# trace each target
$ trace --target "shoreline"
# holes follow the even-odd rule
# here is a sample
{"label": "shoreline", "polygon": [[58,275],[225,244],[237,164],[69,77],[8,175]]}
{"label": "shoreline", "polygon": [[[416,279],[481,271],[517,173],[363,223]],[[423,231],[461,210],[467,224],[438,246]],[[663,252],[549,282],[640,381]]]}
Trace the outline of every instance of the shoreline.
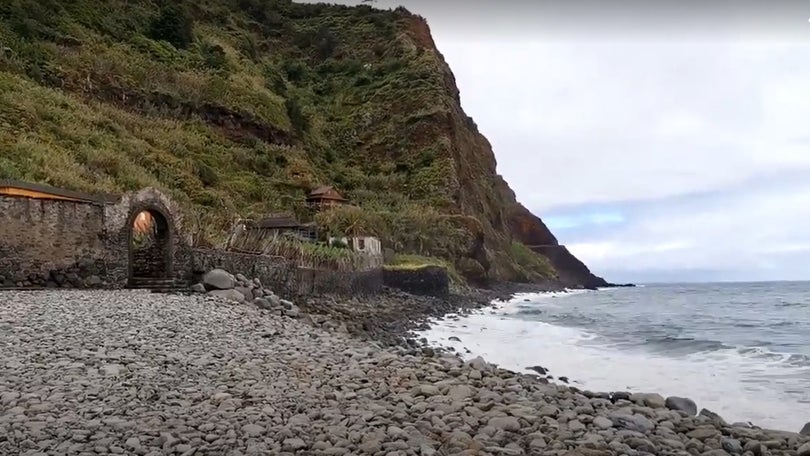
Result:
{"label": "shoreline", "polygon": [[[554,295],[558,293],[595,292],[612,289],[616,287],[607,287],[596,290],[586,289],[572,289],[531,291],[522,289],[513,293],[510,300],[493,300],[489,305],[472,309],[466,309],[462,312],[452,312],[440,317],[432,318],[430,324],[420,326],[419,330],[411,332],[413,336],[420,339],[422,346],[434,351],[458,356],[463,361],[468,362],[475,354],[466,345],[461,348],[445,345],[439,340],[428,341],[424,334],[433,328],[433,326],[455,322],[474,313],[484,316],[488,314],[495,316],[504,312],[508,304],[519,304],[520,294]],[[660,395],[666,392],[659,389],[651,389],[655,392],[643,391],[637,391],[633,392],[629,389],[619,389],[609,392],[594,392],[574,384],[581,383],[567,372],[558,377],[553,376],[551,369],[543,366],[526,366],[522,368],[502,367],[498,364],[493,364],[499,368],[507,370],[517,375],[528,376],[544,383],[549,383],[599,397],[610,397],[617,394],[618,397],[635,396]],[[744,425],[752,429],[758,429],[771,432],[796,434],[800,431],[760,426],[750,421],[732,424],[736,425]],[[719,415],[709,409],[701,408],[700,404],[696,404],[701,413],[705,411],[708,416],[719,418],[725,422]],[[450,336],[448,340],[460,344],[465,343],[458,336]],[[810,435],[810,423],[806,423],[801,431]],[[484,355],[478,355],[474,357],[490,362]],[[691,398],[686,398],[693,402]]]}
{"label": "shoreline", "polygon": [[[761,437],[787,436],[808,443],[800,448],[807,451],[795,453],[799,456],[810,456],[810,422],[805,427],[806,435],[794,431],[764,428],[751,423],[728,423],[719,415],[696,404],[689,398],[663,396],[659,393],[618,391],[608,393],[587,391],[570,384],[577,380],[565,377],[567,382],[556,381],[544,376],[500,367],[479,356],[471,360],[465,360],[462,353],[452,348],[431,346],[425,338],[419,338],[418,332],[430,329],[431,325],[451,317],[458,318],[477,312],[496,311],[522,294],[544,294],[598,291],[638,286],[634,284],[614,284],[596,289],[590,288],[569,288],[559,282],[550,281],[536,284],[516,283],[500,283],[489,289],[471,288],[442,297],[423,296],[386,288],[380,295],[350,298],[328,295],[304,297],[301,306],[309,323],[319,324],[317,316],[314,321],[309,312],[325,311],[327,318],[336,318],[353,339],[376,341],[390,348],[404,348],[408,355],[439,359],[450,357],[469,367],[487,368],[511,378],[516,378],[529,384],[546,385],[564,393],[584,396],[590,400],[606,400],[635,416],[653,417],[635,408],[662,409],[673,412],[683,418],[696,420],[698,428],[711,425],[717,428],[725,428],[730,438],[758,431]],[[699,453],[708,456],[719,456],[739,454],[768,455],[765,445],[758,454],[758,447],[752,444],[745,447],[748,452]],[[708,442],[718,451],[727,448],[726,442]],[[683,408],[695,407],[694,412],[684,413]],[[645,455],[643,449],[637,449],[637,455]],[[795,454],[773,451],[769,454]],[[729,443],[736,450],[736,441]],[[590,456],[586,452],[580,456]],[[669,404],[672,399],[676,404]]]}
{"label": "shoreline", "polygon": [[[690,403],[654,394],[594,393],[492,365],[480,357],[466,361],[452,353],[424,346],[406,333],[437,316],[486,308],[488,303],[506,296],[503,289],[484,292],[476,297],[458,296],[443,299],[420,297],[390,291],[375,297],[337,299],[323,296],[296,300],[297,311],[270,309],[202,294],[154,294],[136,291],[8,292],[0,309],[0,323],[14,329],[0,333],[0,343],[8,348],[4,364],[0,363],[0,405],[9,413],[0,415],[0,436],[5,430],[11,438],[0,442],[0,452],[39,442],[52,450],[105,448],[110,452],[146,455],[161,451],[182,454],[223,454],[237,449],[248,454],[372,455],[593,456],[680,455],[684,456],[769,455],[810,456],[810,436],[725,423],[719,416],[688,411]],[[70,417],[73,435],[59,426]],[[100,406],[107,410],[99,421],[94,413]],[[518,286],[508,296],[529,290]],[[121,384],[144,386],[132,391]],[[110,392],[98,396],[98,387]]]}
{"label": "shoreline", "polygon": [[[597,292],[601,290],[617,288],[622,286],[612,286],[596,290],[581,288],[566,288],[560,283],[532,284],[502,284],[491,290],[474,289],[462,294],[453,294],[446,298],[418,296],[388,290],[377,297],[364,298],[370,302],[376,302],[379,308],[385,309],[385,305],[379,305],[387,300],[402,300],[408,309],[406,313],[385,313],[382,321],[371,318],[372,326],[350,332],[353,336],[375,340],[388,345],[405,347],[428,356],[439,356],[448,355],[457,357],[463,362],[471,353],[468,348],[466,354],[455,347],[432,344],[421,333],[430,329],[431,325],[468,316],[472,313],[503,310],[503,305],[523,294],[544,294],[582,292]],[[540,381],[571,389],[577,392],[586,392],[604,397],[616,394],[620,397],[636,395],[660,395],[667,392],[652,388],[653,393],[647,392],[631,392],[627,390],[619,390],[608,393],[585,391],[574,383],[579,383],[573,373],[563,373],[559,379],[552,376],[550,370],[542,366],[527,366],[522,369],[502,368],[516,375],[528,377]],[[746,422],[753,429],[796,434],[799,430],[773,429]],[[723,418],[709,409],[705,409],[709,416]],[[422,306],[409,306],[415,302],[419,302]],[[367,325],[370,320],[364,320],[363,325]],[[484,361],[489,363],[488,359],[478,356]],[[424,303],[430,303],[427,310]],[[393,320],[384,320],[392,316]],[[528,373],[532,369],[537,373]],[[698,411],[704,410],[698,406]]]}

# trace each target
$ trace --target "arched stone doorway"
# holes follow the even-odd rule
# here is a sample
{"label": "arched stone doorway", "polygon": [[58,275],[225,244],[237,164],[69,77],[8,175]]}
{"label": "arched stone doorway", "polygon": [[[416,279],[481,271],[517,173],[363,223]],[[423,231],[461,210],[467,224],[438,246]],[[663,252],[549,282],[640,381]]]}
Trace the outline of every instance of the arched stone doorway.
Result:
{"label": "arched stone doorway", "polygon": [[129,246],[129,285],[141,285],[145,282],[172,278],[172,240],[173,232],[170,221],[161,211],[151,208],[144,208],[133,211],[129,219]]}

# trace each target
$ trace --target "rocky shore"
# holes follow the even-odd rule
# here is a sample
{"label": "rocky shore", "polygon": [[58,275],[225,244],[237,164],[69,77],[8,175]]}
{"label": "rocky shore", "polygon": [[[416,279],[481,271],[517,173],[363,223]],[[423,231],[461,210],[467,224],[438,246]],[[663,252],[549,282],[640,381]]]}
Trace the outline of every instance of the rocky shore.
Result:
{"label": "rocky shore", "polygon": [[[87,454],[181,455],[294,454],[319,455],[631,455],[777,455],[810,456],[810,436],[755,428],[747,424],[730,424],[683,398],[664,398],[656,394],[594,393],[551,383],[543,378],[506,371],[477,358],[466,363],[452,354],[428,351],[407,340],[407,331],[420,321],[405,322],[402,315],[433,315],[456,310],[465,298],[452,298],[441,304],[433,299],[402,296],[392,292],[371,300],[340,300],[324,297],[291,303],[268,307],[208,294],[156,294],[143,291],[48,291],[0,293],[0,454],[49,455]],[[482,297],[466,308],[485,305],[493,295]]]}

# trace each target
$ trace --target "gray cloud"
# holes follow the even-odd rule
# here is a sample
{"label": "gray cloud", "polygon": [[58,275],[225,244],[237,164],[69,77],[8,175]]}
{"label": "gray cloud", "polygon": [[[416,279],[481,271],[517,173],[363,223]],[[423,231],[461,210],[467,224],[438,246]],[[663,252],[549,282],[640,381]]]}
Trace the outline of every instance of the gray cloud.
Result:
{"label": "gray cloud", "polygon": [[[406,0],[398,1],[380,0],[373,3],[376,7],[391,8],[402,4],[413,12],[425,16],[434,27],[435,34],[442,38],[452,35],[478,40],[551,39],[575,40],[640,39],[673,40],[715,38],[731,35],[760,40],[787,41],[810,40],[807,27],[810,10],[802,0],[782,0],[766,2],[753,0],[612,0]],[[340,3],[359,4],[359,0]]]}

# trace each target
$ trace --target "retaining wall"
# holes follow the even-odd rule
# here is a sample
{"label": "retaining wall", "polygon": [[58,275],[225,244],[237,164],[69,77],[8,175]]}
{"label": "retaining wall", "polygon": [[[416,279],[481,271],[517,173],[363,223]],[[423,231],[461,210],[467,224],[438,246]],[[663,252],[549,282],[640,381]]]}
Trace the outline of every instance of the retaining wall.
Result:
{"label": "retaining wall", "polygon": [[[92,202],[0,195],[0,288],[31,287],[123,288],[128,285],[134,263],[140,264],[142,269],[164,266],[167,277],[189,283],[199,274],[216,268],[258,279],[279,293],[290,295],[303,295],[316,293],[371,294],[379,292],[383,285],[382,268],[347,272],[297,268],[282,258],[203,249],[192,249],[190,240],[183,230],[182,212],[168,197],[155,189],[148,188],[121,196],[118,200]],[[145,210],[164,219],[167,226],[166,248],[134,254],[129,247],[135,215]]]}
{"label": "retaining wall", "polygon": [[446,269],[438,266],[426,266],[418,269],[385,269],[383,274],[384,278],[384,285],[393,288],[399,289],[415,295],[425,295],[441,297],[449,295],[449,291],[450,279]]}
{"label": "retaining wall", "polygon": [[205,249],[193,249],[193,278],[198,281],[203,274],[213,269],[222,269],[234,274],[242,274],[251,279],[258,278],[265,287],[269,287],[279,294],[289,290],[295,277],[295,269],[285,258],[231,252],[223,250]]}
{"label": "retaining wall", "polygon": [[0,195],[0,287],[44,287],[121,288],[127,286],[132,266],[130,255],[130,235],[134,216],[144,209],[163,216],[169,228],[167,273],[169,277],[186,281],[191,277],[191,256],[190,241],[182,229],[182,216],[176,205],[156,189],[149,188],[125,194],[117,201],[95,202],[21,196]]}
{"label": "retaining wall", "polygon": [[234,274],[242,274],[250,279],[259,278],[263,285],[282,295],[304,295],[325,293],[342,294],[376,294],[383,288],[383,274],[381,269],[351,272],[298,268],[284,258],[232,252],[221,250],[195,249],[193,253],[193,266],[195,281],[207,271],[219,268]]}
{"label": "retaining wall", "polygon": [[383,272],[381,268],[362,271],[346,272],[297,268],[294,293],[301,295],[318,294],[366,295],[379,293],[383,287]]}
{"label": "retaining wall", "polygon": [[77,287],[85,286],[85,279],[95,276],[91,281],[94,286],[102,285],[95,279],[106,275],[104,231],[104,209],[102,205],[82,202],[48,200],[18,197],[0,196],[0,286],[9,287],[54,286]]}

